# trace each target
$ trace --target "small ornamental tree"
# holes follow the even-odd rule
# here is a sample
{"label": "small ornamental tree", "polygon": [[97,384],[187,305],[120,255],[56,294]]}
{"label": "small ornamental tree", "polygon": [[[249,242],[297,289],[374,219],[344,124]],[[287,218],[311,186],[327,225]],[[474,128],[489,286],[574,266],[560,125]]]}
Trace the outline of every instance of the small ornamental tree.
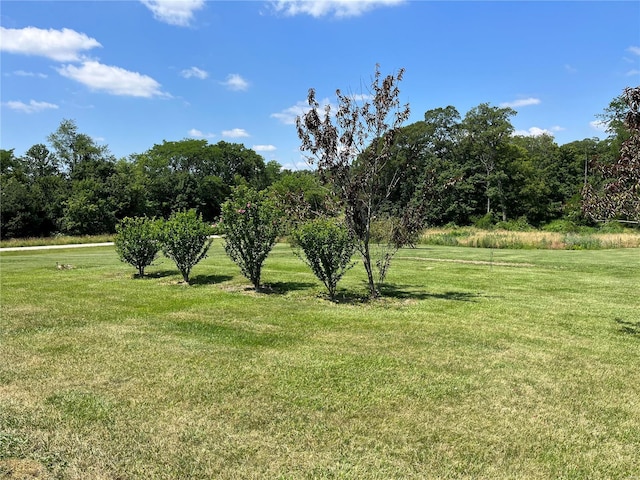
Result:
{"label": "small ornamental tree", "polygon": [[116,234],[114,242],[116,251],[121,261],[128,263],[137,269],[139,277],[143,277],[145,267],[150,266],[157,256],[160,249],[160,227],[157,220],[144,217],[125,217],[116,226]]}
{"label": "small ornamental tree", "polygon": [[303,253],[295,252],[311,269],[315,275],[327,288],[330,298],[334,301],[338,282],[347,271],[354,266],[352,259],[355,249],[355,242],[346,226],[337,223],[332,219],[319,218],[305,223],[293,231],[292,235],[295,247],[299,247]]}
{"label": "small ornamental tree", "polygon": [[267,197],[266,193],[244,186],[238,186],[234,190],[230,199],[222,205],[222,220],[219,225],[225,238],[225,251],[229,256],[240,268],[243,275],[250,280],[256,290],[260,287],[262,265],[276,242],[281,223],[280,213],[273,200]]}
{"label": "small ornamental tree", "polygon": [[164,222],[161,238],[163,254],[174,262],[182,275],[185,283],[189,283],[189,276],[192,269],[196,264],[206,257],[213,240],[209,238],[212,228],[193,210],[172,213],[169,219]]}
{"label": "small ornamental tree", "polygon": [[623,97],[628,107],[624,123],[628,131],[628,137],[621,145],[618,159],[610,164],[602,164],[596,161],[593,166],[600,174],[604,182],[600,187],[596,188],[590,184],[585,185],[583,192],[583,212],[589,217],[597,221],[605,221],[616,219],[631,223],[640,224],[640,87],[630,88],[624,90]]}
{"label": "small ornamental tree", "polygon": [[301,150],[307,153],[309,162],[317,164],[320,177],[333,188],[336,195],[344,206],[345,222],[356,241],[356,247],[361,254],[368,279],[370,297],[378,297],[379,293],[375,280],[370,248],[372,222],[383,210],[385,203],[400,181],[403,173],[398,169],[392,169],[394,138],[401,125],[410,115],[409,105],[400,106],[398,85],[404,74],[404,68],[395,75],[382,76],[378,65],[368,95],[355,96],[336,91],[338,106],[334,113],[329,105],[322,108],[316,98],[315,89],[310,89],[308,95],[309,110],[303,115],[296,118],[297,133],[301,141]]}

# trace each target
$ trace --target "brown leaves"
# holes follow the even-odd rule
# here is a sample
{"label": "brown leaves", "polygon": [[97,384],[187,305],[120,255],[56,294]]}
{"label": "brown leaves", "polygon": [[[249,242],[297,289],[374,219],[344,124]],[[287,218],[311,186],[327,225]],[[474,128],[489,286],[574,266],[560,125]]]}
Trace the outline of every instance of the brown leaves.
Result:
{"label": "brown leaves", "polygon": [[640,87],[624,89],[624,97],[629,109],[625,119],[625,123],[630,132],[630,137],[622,144],[618,160],[612,164],[598,164],[594,165],[600,172],[605,181],[602,189],[598,191],[591,185],[586,185],[583,191],[583,210],[585,214],[596,220],[605,220],[613,218],[625,218],[630,221],[640,222]]}

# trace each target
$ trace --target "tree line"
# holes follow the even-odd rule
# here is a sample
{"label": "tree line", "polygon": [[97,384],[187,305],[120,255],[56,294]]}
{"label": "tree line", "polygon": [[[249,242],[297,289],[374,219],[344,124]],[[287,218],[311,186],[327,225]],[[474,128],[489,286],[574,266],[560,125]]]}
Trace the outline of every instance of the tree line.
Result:
{"label": "tree line", "polygon": [[[426,111],[423,120],[405,126],[393,125],[393,135],[381,137],[362,148],[357,161],[343,164],[342,187],[349,187],[347,173],[357,171],[371,153],[384,149],[384,159],[375,172],[384,188],[384,195],[378,196],[379,213],[389,218],[418,217],[420,225],[462,225],[517,221],[537,226],[562,218],[579,223],[588,223],[598,219],[585,213],[582,193],[587,185],[592,196],[606,187],[609,171],[601,167],[615,164],[630,133],[625,123],[626,105],[622,95],[612,101],[602,115],[609,126],[607,139],[587,138],[559,146],[551,135],[529,136],[514,135],[512,120],[515,110],[483,103],[461,115],[453,105]],[[57,130],[47,137],[47,143],[33,145],[20,157],[11,150],[2,149],[0,159],[1,214],[0,233],[1,238],[44,236],[60,233],[72,235],[114,233],[119,221],[127,217],[154,217],[167,219],[175,212],[193,209],[207,222],[213,222],[221,216],[221,207],[236,186],[245,185],[259,191],[268,189],[282,206],[287,218],[309,217],[332,209],[333,188],[326,188],[326,180],[339,181],[335,164],[332,178],[325,178],[329,170],[316,163],[316,170],[293,172],[285,170],[275,161],[265,162],[262,156],[240,144],[191,139],[164,141],[141,153],[118,159],[88,135],[80,133],[74,120],[63,120]],[[344,95],[340,102],[350,102]]]}

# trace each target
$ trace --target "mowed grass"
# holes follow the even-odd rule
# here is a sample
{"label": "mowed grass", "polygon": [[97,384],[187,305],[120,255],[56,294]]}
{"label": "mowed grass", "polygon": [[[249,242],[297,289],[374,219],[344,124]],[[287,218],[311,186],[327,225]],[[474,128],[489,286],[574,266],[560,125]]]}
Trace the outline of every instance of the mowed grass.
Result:
{"label": "mowed grass", "polygon": [[[338,303],[328,302],[320,285],[286,245],[278,245],[264,266],[265,292],[255,293],[224,254],[221,241],[216,239],[210,256],[192,270],[193,285],[184,285],[172,264],[164,258],[148,269],[149,278],[133,279],[134,268],[119,262],[112,247],[1,253],[0,424],[0,477],[80,479],[276,479],[321,478],[638,479],[640,459],[640,249],[583,251],[497,250],[425,246],[400,251],[392,263],[383,299],[366,302],[363,269],[359,264],[344,277]],[[74,265],[72,270],[56,270],[56,262]]]}

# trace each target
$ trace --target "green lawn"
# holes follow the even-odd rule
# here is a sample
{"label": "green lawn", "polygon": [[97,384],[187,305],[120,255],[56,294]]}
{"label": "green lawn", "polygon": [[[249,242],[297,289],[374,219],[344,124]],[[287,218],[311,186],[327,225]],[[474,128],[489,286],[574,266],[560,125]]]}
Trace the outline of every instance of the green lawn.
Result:
{"label": "green lawn", "polygon": [[[112,247],[1,253],[0,258],[1,291],[0,384],[0,477],[82,479],[283,479],[314,478],[626,479],[639,478],[640,462],[640,249],[583,251],[499,250],[425,246],[400,251],[392,263],[384,299],[365,303],[365,274],[359,264],[345,276],[338,304],[327,301],[322,287],[286,245],[278,245],[265,264],[263,280],[271,288],[255,294],[216,240],[210,257],[193,269],[191,286],[182,285],[176,268],[165,258],[148,268],[149,278],[133,279],[134,268],[119,262]],[[57,270],[56,262],[74,265],[73,269]]]}

